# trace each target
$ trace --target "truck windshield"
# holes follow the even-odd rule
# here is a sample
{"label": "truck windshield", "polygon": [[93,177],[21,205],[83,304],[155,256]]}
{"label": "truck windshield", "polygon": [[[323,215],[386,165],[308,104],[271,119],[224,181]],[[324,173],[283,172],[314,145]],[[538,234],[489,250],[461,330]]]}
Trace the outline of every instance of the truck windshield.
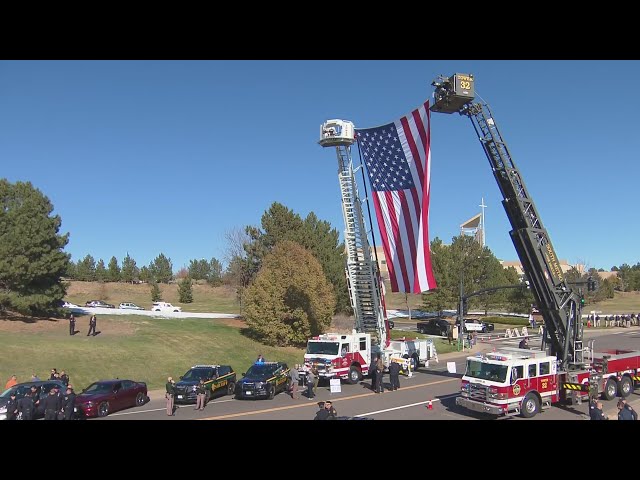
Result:
{"label": "truck windshield", "polygon": [[469,377],[493,381],[503,383],[506,381],[508,366],[504,365],[491,364],[473,360],[468,360],[467,363],[466,373],[465,375]]}
{"label": "truck windshield", "polygon": [[335,342],[309,341],[307,347],[306,354],[317,354],[334,355],[338,354],[339,343]]}

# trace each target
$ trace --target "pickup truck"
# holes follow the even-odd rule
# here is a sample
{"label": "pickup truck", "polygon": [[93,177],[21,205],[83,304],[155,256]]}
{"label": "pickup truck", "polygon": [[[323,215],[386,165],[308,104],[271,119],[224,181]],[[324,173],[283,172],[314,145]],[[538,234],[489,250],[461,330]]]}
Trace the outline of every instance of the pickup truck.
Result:
{"label": "pickup truck", "polygon": [[163,311],[168,312],[180,312],[182,311],[181,307],[174,306],[170,303],[164,302],[153,302],[151,309],[152,311],[161,312]]}

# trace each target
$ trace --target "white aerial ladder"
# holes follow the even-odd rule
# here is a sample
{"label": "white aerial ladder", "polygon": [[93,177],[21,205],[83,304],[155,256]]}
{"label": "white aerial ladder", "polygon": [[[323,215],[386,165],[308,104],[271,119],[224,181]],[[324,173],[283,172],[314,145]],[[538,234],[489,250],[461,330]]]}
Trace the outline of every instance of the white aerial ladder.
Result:
{"label": "white aerial ladder", "polygon": [[351,146],[355,141],[353,122],[334,119],[323,123],[320,128],[320,139],[318,143],[323,147],[335,147],[338,160],[338,175],[342,201],[343,216],[345,225],[344,236],[347,256],[345,268],[351,303],[355,317],[355,329],[357,333],[371,333],[373,352],[382,352],[389,344],[390,339],[383,294],[380,276],[377,263],[372,257],[362,211],[362,207],[355,178],[355,172],[362,167],[353,168],[351,153]]}

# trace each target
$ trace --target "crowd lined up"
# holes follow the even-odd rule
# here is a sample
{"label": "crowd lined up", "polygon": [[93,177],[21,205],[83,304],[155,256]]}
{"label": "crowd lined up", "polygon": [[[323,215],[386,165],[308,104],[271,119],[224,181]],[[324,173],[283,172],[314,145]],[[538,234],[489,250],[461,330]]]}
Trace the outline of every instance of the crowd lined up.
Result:
{"label": "crowd lined up", "polygon": [[636,314],[630,313],[632,314],[614,315],[605,315],[603,318],[596,314],[591,314],[587,316],[587,327],[624,327],[628,328],[632,326],[637,326],[640,318],[640,313]]}

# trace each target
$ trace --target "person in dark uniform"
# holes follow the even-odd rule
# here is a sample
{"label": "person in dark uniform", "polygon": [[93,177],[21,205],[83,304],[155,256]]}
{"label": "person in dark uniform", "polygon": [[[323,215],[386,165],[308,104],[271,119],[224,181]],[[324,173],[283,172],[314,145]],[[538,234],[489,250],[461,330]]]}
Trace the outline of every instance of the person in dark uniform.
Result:
{"label": "person in dark uniform", "polygon": [[93,314],[90,319],[89,322],[89,332],[88,330],[87,336],[91,335],[95,336],[96,335],[96,331],[97,319],[95,314]]}
{"label": "person in dark uniform", "polygon": [[175,390],[175,382],[172,377],[168,377],[168,380],[165,386],[166,390],[165,399],[166,397],[166,414],[169,416],[175,416],[174,406]]}
{"label": "person in dark uniform", "polygon": [[337,419],[337,413],[336,409],[332,406],[332,402],[330,400],[326,400],[328,401],[325,401],[324,408],[329,412],[327,420],[333,420]]}
{"label": "person in dark uniform", "polygon": [[591,414],[591,420],[608,420],[608,417],[604,414],[602,409],[603,405],[601,401],[596,401],[596,404],[594,408],[593,414]]}
{"label": "person in dark uniform", "polygon": [[75,334],[75,329],[76,321],[74,316],[72,312],[69,317],[69,333],[71,336]]}
{"label": "person in dark uniform", "polygon": [[18,411],[18,401],[16,398],[16,392],[14,391],[10,394],[10,398],[6,405],[7,411],[7,420],[16,420]]}
{"label": "person in dark uniform", "polygon": [[634,420],[634,419],[633,415],[629,409],[625,407],[625,403],[621,400],[617,403],[618,413],[618,420]]}
{"label": "person in dark uniform", "polygon": [[59,405],[59,401],[54,388],[52,388],[49,393],[43,401],[44,413],[45,413],[44,420],[57,420],[58,409]]}
{"label": "person in dark uniform", "polygon": [[68,375],[66,374],[64,370],[62,370],[60,376],[60,381],[66,386],[68,386],[70,380]]}
{"label": "person in dark uniform", "polygon": [[53,368],[51,371],[49,380],[55,380],[56,378],[56,374],[58,373],[56,368]]}
{"label": "person in dark uniform", "polygon": [[391,387],[392,391],[396,390],[400,388],[399,375],[401,367],[399,363],[395,362],[391,362],[389,365],[389,372]]}
{"label": "person in dark uniform", "polygon": [[319,409],[316,413],[314,420],[328,420],[330,415],[330,411],[329,410],[325,408],[325,406],[324,402],[318,402],[318,405]]}
{"label": "person in dark uniform", "polygon": [[68,386],[66,390],[66,393],[63,398],[62,411],[64,415],[63,420],[72,420],[74,412],[75,402],[75,398],[76,396],[74,392],[72,387]]}
{"label": "person in dark uniform", "polygon": [[524,337],[520,342],[519,344],[519,348],[522,349],[528,349],[529,347],[528,341],[528,337]]}
{"label": "person in dark uniform", "polygon": [[64,399],[64,394],[57,385],[52,388],[53,389],[58,402],[56,410],[57,416],[56,420],[62,420],[62,410]]}
{"label": "person in dark uniform", "polygon": [[[34,400],[34,396],[29,392],[18,401],[18,411],[21,416],[21,420],[33,420],[34,413],[35,409]],[[36,387],[32,387],[32,391]]]}

